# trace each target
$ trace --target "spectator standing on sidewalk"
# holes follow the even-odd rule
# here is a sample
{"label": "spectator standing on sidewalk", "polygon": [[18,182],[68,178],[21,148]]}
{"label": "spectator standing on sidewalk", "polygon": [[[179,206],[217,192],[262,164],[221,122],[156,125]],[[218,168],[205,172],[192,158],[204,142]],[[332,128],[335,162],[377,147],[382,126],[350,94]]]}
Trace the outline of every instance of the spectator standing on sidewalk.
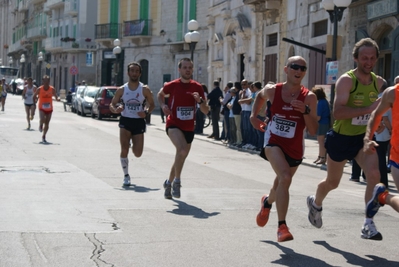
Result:
{"label": "spectator standing on sidewalk", "polygon": [[[163,184],[165,190],[164,197],[168,199],[175,198],[180,198],[181,176],[182,170],[186,159],[190,151],[192,142],[194,138],[194,126],[196,107],[196,103],[200,104],[200,111],[205,114],[209,113],[209,109],[202,85],[192,79],[193,69],[193,61],[188,58],[184,58],[179,61],[178,68],[180,78],[172,81],[165,85],[158,93],[158,101],[167,117],[166,126],[166,132],[176,149],[174,160],[168,179]],[[164,99],[165,95],[169,95],[169,105],[164,104]]]}
{"label": "spectator standing on sidewalk", "polygon": [[251,131],[251,124],[250,120],[251,108],[252,97],[251,96],[252,93],[250,89],[250,84],[248,81],[244,79],[241,83],[242,89],[239,94],[240,95],[240,99],[238,101],[241,106],[242,109],[241,114],[241,129],[243,142],[242,146],[243,146],[250,143]]}
{"label": "spectator standing on sidewalk", "polygon": [[[205,121],[205,116],[208,116],[208,114],[203,114],[205,113],[200,112],[200,104],[197,103],[196,106],[196,112],[195,127],[195,131],[194,129],[195,134],[203,134],[204,125]],[[201,85],[204,91],[205,98],[207,98],[208,93],[208,89],[206,85],[202,83]]]}
{"label": "spectator standing on sidewalk", "polygon": [[319,151],[318,158],[312,163],[325,165],[326,161],[326,150],[324,145],[326,133],[330,130],[331,120],[330,110],[330,106],[326,98],[326,95],[322,87],[315,87],[311,90],[316,95],[318,100],[317,107],[318,126],[317,135],[317,139],[319,147]]}
{"label": "spectator standing on sidewalk", "polygon": [[221,139],[227,142],[230,140],[230,124],[229,126],[230,121],[229,120],[230,110],[227,106],[231,99],[231,95],[230,90],[233,86],[233,84],[230,80],[225,87],[224,90],[224,97],[219,99],[222,107],[222,109],[221,113],[223,114],[223,127],[221,137]]}
{"label": "spectator standing on sidewalk", "polygon": [[267,224],[272,203],[276,202],[278,221],[277,241],[282,242],[294,239],[287,226],[286,219],[289,203],[289,188],[293,177],[298,167],[302,161],[304,150],[304,129],[307,128],[310,134],[315,135],[318,127],[316,111],[317,97],[300,83],[306,74],[307,66],[305,59],[299,56],[294,56],[289,58],[284,69],[286,76],[286,82],[265,87],[257,94],[250,118],[253,127],[258,130],[265,131],[266,123],[256,117],[259,112],[268,99],[271,103],[271,119],[266,131],[265,140],[266,145],[263,150],[265,158],[269,161],[276,174],[273,186],[268,195],[264,195],[261,199],[261,208],[256,218],[257,225],[262,227]]}
{"label": "spectator standing on sidewalk", "polygon": [[214,88],[213,89],[208,95],[209,105],[211,109],[211,113],[212,127],[213,130],[211,135],[208,136],[208,138],[213,138],[216,140],[220,140],[219,123],[221,106],[220,99],[221,98],[223,97],[223,93],[219,86],[219,81],[215,80],[213,83]]}
{"label": "spectator standing on sidewalk", "polygon": [[[322,225],[322,204],[329,192],[337,188],[340,182],[345,164],[349,160],[355,159],[365,172],[367,179],[367,183],[365,193],[365,206],[372,200],[373,190],[374,186],[380,181],[380,174],[378,168],[378,160],[376,154],[366,155],[362,148],[367,125],[371,113],[377,106],[379,102],[378,97],[379,89],[383,84],[383,79],[375,75],[372,71],[379,57],[379,49],[377,43],[370,38],[364,38],[355,44],[353,51],[353,58],[356,63],[357,67],[340,76],[336,84],[336,91],[333,109],[333,114],[335,121],[332,129],[327,133],[325,145],[328,153],[327,162],[327,177],[320,182],[317,188],[315,196],[308,196],[307,203],[309,211],[308,218],[311,224],[320,229]],[[382,236],[377,230],[373,221],[373,217],[366,213],[364,224],[361,231],[361,237],[365,239],[376,240],[382,240]]]}

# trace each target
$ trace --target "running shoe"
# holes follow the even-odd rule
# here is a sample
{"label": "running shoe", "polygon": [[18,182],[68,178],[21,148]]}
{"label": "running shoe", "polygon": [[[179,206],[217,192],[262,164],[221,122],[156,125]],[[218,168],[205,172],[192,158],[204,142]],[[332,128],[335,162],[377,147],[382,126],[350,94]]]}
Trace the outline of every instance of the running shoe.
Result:
{"label": "running shoe", "polygon": [[321,207],[319,211],[316,207],[315,209],[314,205],[313,205],[315,197],[313,196],[308,196],[307,199],[307,204],[309,211],[308,215],[308,219],[311,224],[317,228],[321,228],[322,226],[322,209]]}
{"label": "running shoe", "polygon": [[373,221],[369,222],[371,223],[367,223],[365,222],[364,226],[362,228],[361,234],[361,238],[366,239],[374,240],[378,240],[378,241],[383,239],[381,233],[377,230],[375,225]]}
{"label": "running shoe", "polygon": [[47,143],[45,136],[43,136],[42,139],[42,143]]}
{"label": "running shoe", "polygon": [[124,188],[126,186],[127,187],[131,185],[130,178],[129,174],[128,174],[124,176],[124,180],[123,184]]}
{"label": "running shoe", "polygon": [[264,204],[265,204],[268,198],[268,195],[264,195],[261,199],[261,208],[256,218],[257,225],[260,227],[264,227],[267,223],[268,221],[271,208],[266,208]]}
{"label": "running shoe", "polygon": [[180,191],[181,183],[179,182],[175,182],[175,180],[172,184],[172,196],[175,198],[180,198]]}
{"label": "running shoe", "polygon": [[386,190],[386,188],[384,184],[382,183],[378,183],[374,188],[372,197],[368,202],[366,206],[366,216],[369,218],[373,218],[378,211],[381,206],[383,206],[378,200],[379,195],[385,192]]}
{"label": "running shoe", "polygon": [[31,126],[32,125],[28,124],[27,130],[30,130]]}
{"label": "running shoe", "polygon": [[277,234],[278,242],[282,242],[289,241],[294,239],[292,235],[289,231],[288,227],[284,224],[282,224],[278,229]]}
{"label": "running shoe", "polygon": [[42,132],[43,128],[42,130],[42,125],[40,125],[39,128],[39,132]]}
{"label": "running shoe", "polygon": [[172,199],[171,189],[172,187],[171,183],[167,183],[167,181],[166,179],[163,185],[164,189],[165,189],[164,196],[167,199]]}

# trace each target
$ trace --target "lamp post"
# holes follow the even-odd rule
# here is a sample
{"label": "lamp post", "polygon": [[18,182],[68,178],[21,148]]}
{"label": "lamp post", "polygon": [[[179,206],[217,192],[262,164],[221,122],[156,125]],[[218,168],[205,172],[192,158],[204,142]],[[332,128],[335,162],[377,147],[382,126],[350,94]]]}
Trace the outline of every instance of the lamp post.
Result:
{"label": "lamp post", "polygon": [[24,76],[24,66],[25,60],[26,62],[25,56],[26,55],[22,54],[20,59],[21,67],[21,77],[23,80]]}
{"label": "lamp post", "polygon": [[41,84],[42,76],[41,78],[42,74],[42,63],[44,58],[43,57],[43,52],[39,52],[38,56],[39,66],[39,75],[38,75],[39,77],[37,79],[38,84]]}
{"label": "lamp post", "polygon": [[10,67],[12,67],[13,61],[13,59],[10,55],[9,59],[8,64],[9,62]]}
{"label": "lamp post", "polygon": [[115,39],[113,42],[114,46],[113,50],[113,54],[116,56],[114,69],[115,71],[115,78],[114,76],[115,85],[118,85],[118,80],[119,62],[119,55],[121,52],[122,51],[120,45],[121,43],[119,39]]}
{"label": "lamp post", "polygon": [[191,54],[191,60],[193,61],[195,47],[200,38],[200,35],[198,31],[197,33],[198,27],[198,22],[195,20],[190,20],[187,25],[188,25],[188,30],[191,32],[186,33],[184,38],[186,43],[188,43],[190,48]]}
{"label": "lamp post", "polygon": [[[351,4],[352,0],[323,0],[322,3],[323,8],[329,13],[331,24],[332,22],[334,26],[333,31],[332,54],[331,60],[333,61],[337,61],[337,46],[338,26],[338,22],[342,20],[342,17],[345,9]],[[333,106],[335,95],[335,82],[331,87],[331,107]]]}

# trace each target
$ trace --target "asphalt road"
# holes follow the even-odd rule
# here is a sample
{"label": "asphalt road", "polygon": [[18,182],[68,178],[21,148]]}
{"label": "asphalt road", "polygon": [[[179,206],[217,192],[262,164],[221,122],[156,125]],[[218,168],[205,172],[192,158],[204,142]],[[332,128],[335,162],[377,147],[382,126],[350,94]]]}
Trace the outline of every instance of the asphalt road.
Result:
{"label": "asphalt road", "polygon": [[63,111],[62,103],[56,103],[47,138],[48,144],[42,144],[38,126],[38,115],[32,122],[32,130],[27,130],[22,98],[9,94],[4,111],[0,113],[0,266],[24,267],[49,266],[71,267],[76,266],[298,266],[399,266],[399,256],[397,241],[399,237],[398,223],[399,215],[388,207],[381,208],[375,219],[376,225],[383,235],[384,241],[370,241],[359,238],[364,218],[364,183],[353,183],[343,178],[340,187],[325,199],[323,213],[324,225],[320,230],[311,226],[307,218],[306,197],[315,192],[317,184],[325,175],[325,171],[311,166],[307,161],[298,169],[291,186],[291,193],[287,222],[295,240],[277,244],[277,219],[275,207],[273,207],[269,222],[264,228],[259,228],[255,221],[262,195],[268,192],[275,176],[269,164],[255,154],[231,149],[204,136],[196,136],[182,174],[182,198],[172,200],[164,200],[162,184],[168,175],[174,156],[174,148],[166,135],[159,116],[153,115],[145,137],[144,155],[138,159],[129,154],[130,173],[133,185],[127,189],[122,188],[123,176],[119,159],[119,132],[116,119],[100,121]]}

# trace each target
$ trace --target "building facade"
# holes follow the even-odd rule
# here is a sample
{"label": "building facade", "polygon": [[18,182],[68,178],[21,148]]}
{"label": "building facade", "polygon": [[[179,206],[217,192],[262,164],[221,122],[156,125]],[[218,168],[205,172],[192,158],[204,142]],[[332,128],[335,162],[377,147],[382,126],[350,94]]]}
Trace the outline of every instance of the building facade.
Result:
{"label": "building facade", "polygon": [[[76,81],[86,80],[89,85],[120,85],[127,81],[127,64],[133,61],[139,62],[143,68],[142,79],[156,94],[164,82],[178,78],[177,63],[182,58],[191,56],[190,47],[183,38],[188,31],[187,22],[193,19],[198,21],[200,38],[193,51],[194,69],[194,79],[211,87],[213,80],[220,80],[222,87],[229,81],[239,81],[245,78],[250,81],[259,80],[265,84],[269,81],[277,82],[285,80],[284,67],[289,56],[300,55],[308,61],[308,71],[302,83],[308,88],[326,84],[326,63],[331,60],[331,55],[325,52],[331,48],[330,38],[334,31],[334,25],[320,0],[180,0],[174,1],[140,0],[0,0],[0,27],[2,34],[0,38],[0,52],[1,64],[20,68],[21,76],[31,76],[40,82],[42,74],[48,74],[57,89],[66,89],[72,87]],[[354,67],[352,52],[355,42],[364,37],[371,37],[379,44],[381,53],[375,72],[385,78],[390,84],[399,73],[398,0],[353,0],[338,23],[338,70],[337,77]],[[113,54],[115,38],[120,41],[121,53]],[[40,61],[39,52],[44,55]],[[20,61],[23,54],[25,62]]]}

